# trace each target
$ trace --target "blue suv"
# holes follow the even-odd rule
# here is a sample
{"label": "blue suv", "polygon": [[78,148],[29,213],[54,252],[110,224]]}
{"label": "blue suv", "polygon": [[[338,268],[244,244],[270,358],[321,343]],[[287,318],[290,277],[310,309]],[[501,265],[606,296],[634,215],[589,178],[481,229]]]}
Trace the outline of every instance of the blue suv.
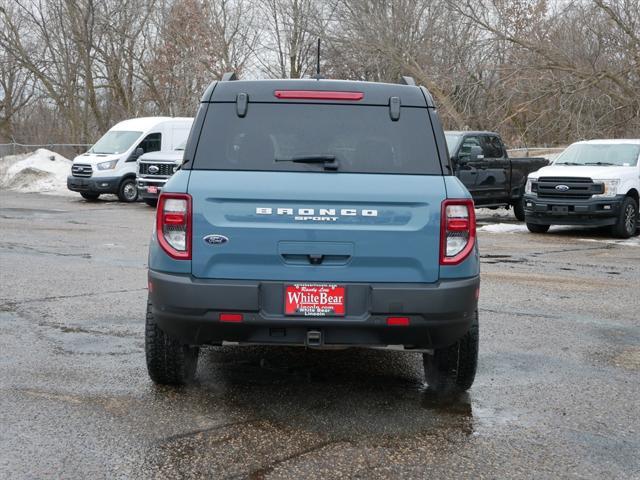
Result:
{"label": "blue suv", "polygon": [[195,376],[200,345],[269,345],[323,347],[379,347],[423,353],[426,381],[433,390],[467,390],[474,381],[478,354],[478,324],[479,266],[473,200],[453,173],[442,127],[430,93],[405,76],[402,85],[334,80],[278,80],[238,81],[232,76],[210,85],[203,97],[186,146],[182,168],[168,181],[158,201],[156,225],[149,252],[149,293],[146,324],[146,358],[150,378],[160,384],[183,384]]}

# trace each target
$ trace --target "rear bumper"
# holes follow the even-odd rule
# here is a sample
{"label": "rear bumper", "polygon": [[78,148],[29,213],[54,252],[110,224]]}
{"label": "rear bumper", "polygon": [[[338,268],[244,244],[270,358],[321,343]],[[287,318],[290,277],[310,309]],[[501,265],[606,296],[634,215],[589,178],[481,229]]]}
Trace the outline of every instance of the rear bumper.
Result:
{"label": "rear bumper", "polygon": [[120,182],[122,177],[94,177],[85,178],[81,177],[67,176],[67,186],[69,190],[77,192],[83,192],[100,194],[105,193],[117,193]]}
{"label": "rear bumper", "polygon": [[609,198],[593,198],[586,200],[572,200],[540,198],[536,196],[526,195],[524,199],[526,222],[534,224],[557,225],[570,225],[603,226],[612,225],[616,223],[620,210],[621,205],[625,197],[621,195]]}
{"label": "rear bumper", "polygon": [[[443,280],[435,284],[346,284],[346,317],[292,317],[283,315],[284,282],[270,282],[197,279],[189,275],[168,274],[150,270],[149,275],[152,308],[157,322],[164,331],[185,343],[194,345],[219,344],[223,341],[256,344],[305,345],[309,330],[320,331],[323,346],[344,346],[349,345],[372,346],[402,345],[406,348],[438,348],[452,344],[467,332],[475,316],[480,277],[457,280]],[[243,313],[242,323],[225,323],[218,321],[221,312]],[[410,317],[410,326],[387,326],[386,319],[390,316]]]}

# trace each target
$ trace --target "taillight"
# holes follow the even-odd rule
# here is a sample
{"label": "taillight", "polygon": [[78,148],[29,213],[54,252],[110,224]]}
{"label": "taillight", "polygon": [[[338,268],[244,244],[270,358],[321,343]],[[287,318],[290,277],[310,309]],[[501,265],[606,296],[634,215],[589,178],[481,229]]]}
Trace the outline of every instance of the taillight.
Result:
{"label": "taillight", "polygon": [[469,199],[449,199],[442,202],[441,227],[441,238],[440,261],[440,265],[455,265],[460,263],[467,258],[474,248],[476,236],[476,225],[474,205],[473,200]]}
{"label": "taillight", "polygon": [[192,205],[191,196],[187,194],[171,193],[162,193],[159,197],[156,216],[156,232],[159,244],[166,253],[173,258],[183,260],[191,260]]}

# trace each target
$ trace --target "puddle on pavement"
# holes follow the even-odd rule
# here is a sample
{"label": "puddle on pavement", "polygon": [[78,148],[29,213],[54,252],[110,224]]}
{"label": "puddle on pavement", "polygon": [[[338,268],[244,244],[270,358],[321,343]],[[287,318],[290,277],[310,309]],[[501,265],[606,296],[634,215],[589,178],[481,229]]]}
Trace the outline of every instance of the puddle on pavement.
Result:
{"label": "puddle on pavement", "polygon": [[353,349],[336,351],[323,351],[288,348],[242,347],[235,350],[228,348],[209,348],[201,352],[197,388],[217,394],[229,409],[243,408],[243,416],[265,419],[291,428],[328,434],[341,439],[357,439],[363,436],[394,435],[409,435],[436,429],[453,429],[468,435],[473,432],[473,409],[469,395],[439,396],[424,385],[420,354]]}

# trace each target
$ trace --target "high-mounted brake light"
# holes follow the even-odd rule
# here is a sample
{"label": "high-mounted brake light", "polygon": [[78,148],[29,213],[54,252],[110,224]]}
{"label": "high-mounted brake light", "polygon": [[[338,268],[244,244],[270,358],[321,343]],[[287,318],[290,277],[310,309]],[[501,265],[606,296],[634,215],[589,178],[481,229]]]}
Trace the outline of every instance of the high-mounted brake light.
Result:
{"label": "high-mounted brake light", "polygon": [[162,193],[159,198],[156,216],[156,234],[161,247],[171,258],[182,260],[191,260],[191,254],[192,206],[191,196],[187,194],[169,193]]}
{"label": "high-mounted brake light", "polygon": [[323,100],[359,101],[364,98],[364,92],[342,91],[329,91],[285,90],[276,90],[274,93],[275,97],[282,99],[298,99]]}
{"label": "high-mounted brake light", "polygon": [[476,239],[476,223],[473,199],[449,199],[442,202],[441,225],[440,265],[457,265],[466,259],[473,250]]}

